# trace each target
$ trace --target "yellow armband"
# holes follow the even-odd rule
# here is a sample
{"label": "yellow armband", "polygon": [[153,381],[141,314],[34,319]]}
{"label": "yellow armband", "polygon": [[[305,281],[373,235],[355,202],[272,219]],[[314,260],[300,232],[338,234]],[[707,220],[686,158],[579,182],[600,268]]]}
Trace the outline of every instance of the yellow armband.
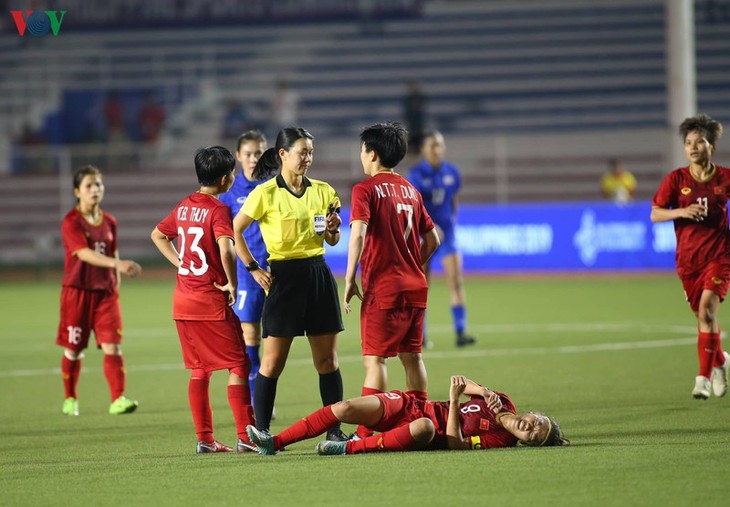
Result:
{"label": "yellow armband", "polygon": [[473,437],[469,437],[470,450],[471,449],[482,449],[482,447],[481,438],[477,436],[471,436]]}

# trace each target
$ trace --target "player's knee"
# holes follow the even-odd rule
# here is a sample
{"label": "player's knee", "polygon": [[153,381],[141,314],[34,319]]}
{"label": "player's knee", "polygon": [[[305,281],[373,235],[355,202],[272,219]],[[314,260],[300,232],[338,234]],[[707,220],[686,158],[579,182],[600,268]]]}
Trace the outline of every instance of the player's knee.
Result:
{"label": "player's knee", "polygon": [[430,419],[424,417],[416,420],[410,423],[410,432],[415,441],[419,444],[428,444],[435,437],[435,427],[433,423]]}
{"label": "player's knee", "polygon": [[244,366],[237,366],[229,369],[229,373],[238,377],[242,379],[248,379],[248,369]]}
{"label": "player's knee", "polygon": [[191,380],[209,380],[211,375],[211,373],[205,370],[201,369],[193,369],[191,372]]}
{"label": "player's knee", "polygon": [[352,404],[350,400],[343,400],[332,405],[332,409],[333,413],[338,420],[350,420],[350,417],[354,415],[355,409]]}
{"label": "player's knee", "polygon": [[314,360],[314,364],[315,368],[320,374],[324,374],[333,372],[338,369],[338,360],[336,354],[332,354],[334,355],[321,358]]}

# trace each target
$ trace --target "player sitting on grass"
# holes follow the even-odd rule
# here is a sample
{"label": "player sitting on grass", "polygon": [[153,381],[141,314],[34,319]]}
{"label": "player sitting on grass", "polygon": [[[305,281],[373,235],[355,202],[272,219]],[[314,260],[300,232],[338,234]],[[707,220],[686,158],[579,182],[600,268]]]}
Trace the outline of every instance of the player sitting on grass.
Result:
{"label": "player sitting on grass", "polygon": [[[518,442],[528,446],[560,446],[568,444],[555,420],[539,412],[517,414],[513,402],[506,394],[490,390],[462,376],[451,376],[450,402],[424,401],[407,392],[393,391],[375,394],[343,401],[318,410],[274,436],[249,426],[246,433],[257,446],[259,454],[270,455],[292,443],[320,435],[337,422],[363,425],[381,433],[360,439],[356,437],[348,441],[322,441],[317,444],[317,452],[322,455],[355,454],[369,452],[423,450],[428,449],[459,450],[496,448],[515,446]],[[469,396],[469,401],[460,404],[461,395]]]}

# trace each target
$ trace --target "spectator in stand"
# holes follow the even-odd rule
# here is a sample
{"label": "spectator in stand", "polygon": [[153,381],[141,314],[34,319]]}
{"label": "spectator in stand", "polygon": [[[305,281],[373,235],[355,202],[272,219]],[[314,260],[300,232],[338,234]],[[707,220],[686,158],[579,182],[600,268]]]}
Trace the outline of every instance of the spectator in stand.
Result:
{"label": "spectator in stand", "polygon": [[125,119],[124,106],[117,91],[110,91],[107,95],[103,108],[105,135],[107,142],[118,142],[127,140],[127,135],[125,127]]}
{"label": "spectator in stand", "polygon": [[291,89],[289,82],[285,79],[280,79],[276,85],[276,90],[270,108],[270,128],[272,132],[277,132],[283,129],[294,126],[298,121],[299,109],[299,97],[297,93]]}
{"label": "spectator in stand", "polygon": [[408,82],[407,87],[407,92],[402,101],[403,115],[409,135],[409,151],[413,152],[417,151],[421,143],[422,136],[426,127],[426,109],[427,101],[426,97],[423,93],[421,84],[419,80],[413,79]]}
{"label": "spectator in stand", "polygon": [[150,92],[147,96],[139,112],[138,121],[141,138],[143,142],[155,144],[159,139],[163,127],[165,122],[165,112],[163,106],[158,103],[154,92]]}
{"label": "spectator in stand", "polygon": [[618,204],[624,204],[634,199],[637,184],[634,175],[625,169],[623,163],[616,159],[609,159],[609,170],[604,173],[601,180],[601,189],[604,197],[613,201]]}

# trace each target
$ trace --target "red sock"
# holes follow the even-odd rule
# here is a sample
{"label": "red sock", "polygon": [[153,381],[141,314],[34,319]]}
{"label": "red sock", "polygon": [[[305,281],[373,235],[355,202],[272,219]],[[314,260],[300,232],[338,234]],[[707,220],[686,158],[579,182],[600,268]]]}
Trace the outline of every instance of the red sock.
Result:
{"label": "red sock", "polygon": [[234,416],[238,438],[248,441],[249,440],[246,433],[246,426],[250,425],[255,426],[255,421],[253,409],[251,402],[250,391],[248,385],[228,385],[227,391],[228,401]]}
{"label": "red sock", "polygon": [[713,361],[713,367],[722,367],[725,362],[725,358],[724,351],[721,344],[721,331],[722,330],[718,329],[718,333],[716,333],[717,338],[716,340],[715,353]]}
{"label": "red sock", "polygon": [[[373,430],[362,425],[357,426],[356,434],[361,438],[365,438],[374,434]],[[363,386],[361,390],[361,396],[365,396],[377,394],[384,392],[378,389]]]}
{"label": "red sock", "polygon": [[112,402],[124,394],[125,386],[126,371],[124,367],[124,363],[123,356],[117,355],[104,355],[103,365],[104,373],[110,389],[111,397]]}
{"label": "red sock", "polygon": [[711,378],[711,370],[715,356],[716,348],[719,344],[719,333],[714,333],[698,332],[697,350],[699,362],[699,375],[705,376],[707,378]]}
{"label": "red sock", "polygon": [[209,401],[209,373],[198,373],[194,370],[193,374],[189,382],[189,389],[188,394],[190,406],[198,440],[210,443],[214,441],[213,434],[213,419],[212,412]]}
{"label": "red sock", "polygon": [[404,451],[413,447],[415,440],[411,434],[410,429],[410,424],[405,424],[377,435],[370,436],[358,441],[351,440],[347,442],[347,454],[352,454],[381,451]]}
{"label": "red sock", "polygon": [[325,432],[334,425],[339,422],[332,410],[332,406],[328,405],[316,411],[295,423],[274,437],[275,448],[280,449],[292,443],[306,439],[315,437]]}
{"label": "red sock", "polygon": [[62,356],[61,369],[66,399],[70,397],[77,398],[77,386],[81,368],[81,359],[71,360],[65,355]]}
{"label": "red sock", "polygon": [[407,393],[412,395],[418,399],[422,401],[427,401],[428,399],[427,392],[425,391],[420,391],[410,390],[412,391],[407,391]]}

